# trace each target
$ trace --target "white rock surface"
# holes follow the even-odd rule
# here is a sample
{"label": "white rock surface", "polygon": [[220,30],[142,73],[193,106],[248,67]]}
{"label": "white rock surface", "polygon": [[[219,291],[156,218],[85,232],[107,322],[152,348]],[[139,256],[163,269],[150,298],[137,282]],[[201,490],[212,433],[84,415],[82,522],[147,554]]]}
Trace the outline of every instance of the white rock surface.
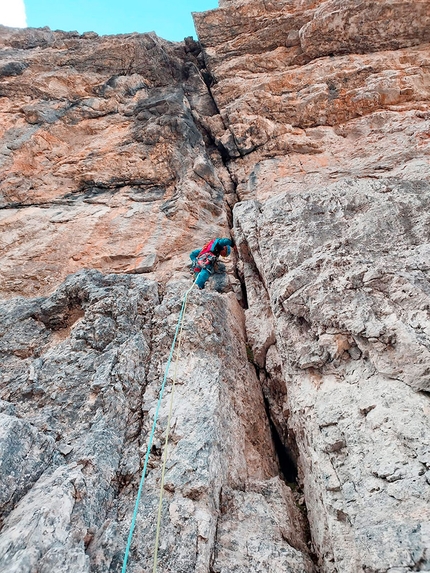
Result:
{"label": "white rock surface", "polygon": [[[250,282],[252,290],[257,279],[267,289],[275,322],[277,347],[281,350],[289,413],[288,430],[295,436],[299,455],[299,472],[303,481],[313,542],[324,572],[397,571],[427,570],[430,545],[430,489],[426,475],[429,465],[430,438],[429,397],[430,301],[428,223],[430,187],[422,182],[347,180],[312,193],[275,196],[263,204],[250,201],[237,204],[234,211],[239,249],[251,251],[256,272]],[[277,419],[282,428],[282,421],[275,389],[266,383],[266,390],[278,404]]]}

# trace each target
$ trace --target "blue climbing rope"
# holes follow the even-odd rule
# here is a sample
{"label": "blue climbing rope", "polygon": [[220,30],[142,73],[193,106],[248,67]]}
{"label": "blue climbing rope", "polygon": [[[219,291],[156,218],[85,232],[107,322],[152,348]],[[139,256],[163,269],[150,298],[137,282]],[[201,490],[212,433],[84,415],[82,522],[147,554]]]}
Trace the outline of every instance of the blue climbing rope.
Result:
{"label": "blue climbing rope", "polygon": [[192,286],[185,293],[175,333],[166,367],[164,376],[160,391],[149,440],[148,442],[143,469],[136,500],[132,519],[125,552],[121,573],[126,573],[127,564],[138,512],[139,504],[146,474],[147,466],[154,436],[160,407],[166,383],[169,370],[173,355],[177,337],[182,323],[188,296],[195,284],[195,281]]}

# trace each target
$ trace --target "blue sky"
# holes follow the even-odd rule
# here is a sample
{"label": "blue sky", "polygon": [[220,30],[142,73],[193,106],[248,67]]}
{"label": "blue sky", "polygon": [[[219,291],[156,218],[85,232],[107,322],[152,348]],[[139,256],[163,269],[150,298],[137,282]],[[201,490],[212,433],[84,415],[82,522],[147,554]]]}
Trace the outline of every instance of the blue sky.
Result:
{"label": "blue sky", "polygon": [[[179,41],[188,36],[196,36],[190,12],[197,12],[217,8],[218,0],[24,0],[27,26],[32,27],[39,27],[48,26],[52,29],[75,30],[81,33],[88,31],[94,31],[100,34],[111,34],[154,31],[160,36],[168,40]],[[4,10],[9,10],[22,14],[23,10],[22,5],[23,0],[0,0],[0,7],[9,6]],[[17,26],[26,24],[21,15],[21,20],[6,21],[2,22],[0,13],[0,23]]]}

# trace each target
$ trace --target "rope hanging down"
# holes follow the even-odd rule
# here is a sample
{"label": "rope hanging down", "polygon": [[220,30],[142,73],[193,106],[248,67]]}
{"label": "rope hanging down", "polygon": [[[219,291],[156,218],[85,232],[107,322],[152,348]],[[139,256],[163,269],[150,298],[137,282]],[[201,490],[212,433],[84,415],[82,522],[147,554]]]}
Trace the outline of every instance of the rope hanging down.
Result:
{"label": "rope hanging down", "polygon": [[173,356],[177,338],[179,332],[179,343],[176,358],[175,370],[168,420],[168,426],[166,433],[165,452],[162,473],[162,478],[156,540],[156,545],[154,557],[154,567],[153,572],[155,572],[157,565],[158,543],[161,516],[162,492],[164,481],[165,466],[167,457],[167,446],[173,400],[173,393],[177,370],[177,362],[179,355],[183,323],[188,296],[195,284],[195,282],[185,293],[174,336],[160,391],[155,413],[147,448],[140,482],[137,495],[125,551],[121,573],[126,573],[127,564],[137,517],[140,500],[145,480],[148,462],[154,436],[160,408],[170,366]]}
{"label": "rope hanging down", "polygon": [[[173,405],[174,391],[177,378],[177,372],[182,340],[182,333],[184,320],[182,319],[179,333],[174,372],[172,384],[170,401],[168,419],[166,429],[164,451],[160,488],[159,502],[156,535],[154,550],[153,573],[156,573],[157,569],[158,550],[161,520],[164,485],[166,464],[168,455],[168,445]],[[185,316],[185,312],[188,294],[185,295],[184,302],[183,318]]]}

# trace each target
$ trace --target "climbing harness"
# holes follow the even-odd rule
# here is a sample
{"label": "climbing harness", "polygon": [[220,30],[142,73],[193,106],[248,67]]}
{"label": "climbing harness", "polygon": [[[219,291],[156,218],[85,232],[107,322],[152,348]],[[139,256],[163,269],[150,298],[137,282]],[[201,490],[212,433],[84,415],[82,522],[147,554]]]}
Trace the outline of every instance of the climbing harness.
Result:
{"label": "climbing harness", "polygon": [[203,269],[207,270],[210,272],[212,265],[216,262],[217,258],[214,254],[213,254],[209,252],[198,256],[196,260],[196,264],[194,268],[194,272],[199,272]]}
{"label": "climbing harness", "polygon": [[147,448],[142,473],[127,541],[121,573],[126,573],[127,563],[136,522],[141,495],[145,479],[148,462],[156,427],[160,407],[177,339],[178,339],[178,347],[176,353],[175,367],[171,395],[166,433],[162,471],[156,535],[153,568],[153,573],[156,573],[158,553],[158,546],[160,529],[163,494],[165,471],[167,456],[168,438],[169,434],[173,402],[174,388],[177,376],[177,367],[180,351],[183,325],[188,296],[196,284],[194,280],[192,285],[185,293],[174,336],[160,391],[155,413]]}

